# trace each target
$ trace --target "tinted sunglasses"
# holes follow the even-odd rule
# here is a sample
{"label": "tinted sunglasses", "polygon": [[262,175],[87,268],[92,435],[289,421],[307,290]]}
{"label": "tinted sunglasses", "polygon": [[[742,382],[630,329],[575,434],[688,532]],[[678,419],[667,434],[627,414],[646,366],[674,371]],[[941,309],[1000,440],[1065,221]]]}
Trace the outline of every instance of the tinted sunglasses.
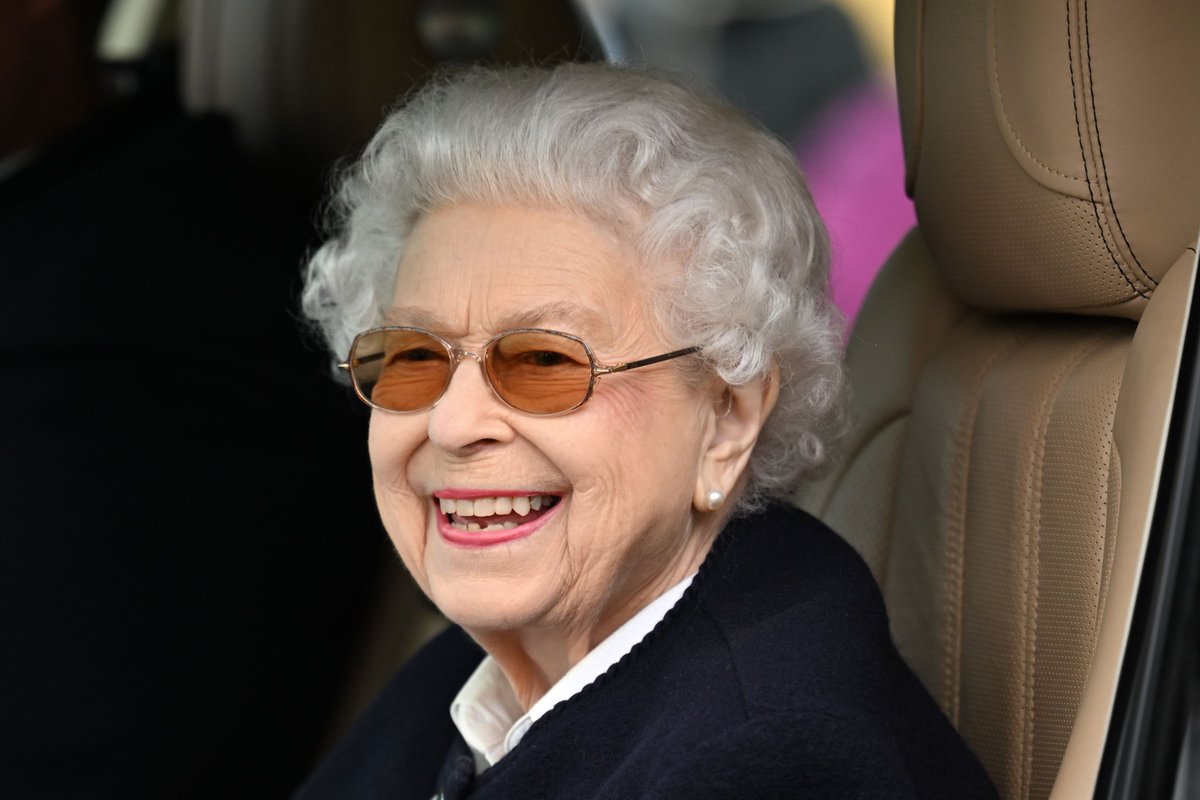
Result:
{"label": "tinted sunglasses", "polygon": [[430,331],[413,327],[382,327],[363,332],[354,339],[347,360],[337,366],[349,372],[357,395],[372,408],[393,412],[412,413],[431,409],[445,392],[459,363],[468,356],[476,359],[492,392],[501,402],[518,411],[538,415],[560,415],[578,408],[591,397],[597,381],[604,375],[626,371],[699,352],[700,347],[691,347],[631,362],[606,365],[598,363],[591,348],[580,338],[563,332],[541,329],[519,329],[500,333],[488,340],[477,353],[457,346]]}

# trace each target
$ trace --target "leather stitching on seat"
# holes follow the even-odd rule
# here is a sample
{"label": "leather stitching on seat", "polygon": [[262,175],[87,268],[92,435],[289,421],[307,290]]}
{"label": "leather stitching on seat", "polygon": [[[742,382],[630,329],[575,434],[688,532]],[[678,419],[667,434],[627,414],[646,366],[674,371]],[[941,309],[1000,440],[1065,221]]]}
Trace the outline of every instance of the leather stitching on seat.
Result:
{"label": "leather stitching on seat", "polygon": [[1037,428],[1032,437],[1033,449],[1030,454],[1031,466],[1026,487],[1025,540],[1025,559],[1023,565],[1026,610],[1022,625],[1024,632],[1024,653],[1025,673],[1023,677],[1024,699],[1022,710],[1021,773],[1018,797],[1027,797],[1031,788],[1034,757],[1034,733],[1037,632],[1040,570],[1040,547],[1041,511],[1046,438],[1054,403],[1061,391],[1067,376],[1073,372],[1085,358],[1101,347],[1104,341],[1101,337],[1091,336],[1079,344],[1070,357],[1055,373],[1043,394],[1037,412]]}
{"label": "leather stitching on seat", "polygon": [[961,659],[964,593],[965,547],[967,507],[967,488],[975,424],[986,381],[996,364],[1032,335],[1033,327],[1028,326],[999,341],[993,351],[981,361],[967,394],[962,415],[954,434],[952,480],[947,496],[946,531],[946,554],[944,584],[945,612],[941,639],[943,643],[941,706],[955,726],[960,724]]}
{"label": "leather stitching on seat", "polygon": [[1158,282],[1141,264],[1123,229],[1109,182],[1102,144],[1099,121],[1094,89],[1095,83],[1092,67],[1090,44],[1090,31],[1087,0],[1083,0],[1084,20],[1083,30],[1084,34],[1084,49],[1087,55],[1088,89],[1091,100],[1091,108],[1092,128],[1095,134],[1100,173],[1103,177],[1107,202],[1107,208],[1116,224],[1122,240],[1141,274],[1156,287]]}
{"label": "leather stitching on seat", "polygon": [[916,31],[915,54],[916,58],[914,82],[914,86],[916,112],[913,116],[916,130],[912,132],[913,151],[912,156],[911,173],[906,179],[909,197],[915,197],[915,183],[921,158],[923,145],[925,102],[924,104],[924,24],[925,18],[924,1],[916,2]]}
{"label": "leather stitching on seat", "polygon": [[1107,518],[1101,569],[1101,575],[1098,599],[1093,626],[1091,647],[1093,651],[1089,656],[1093,655],[1105,607],[1119,528],[1121,485],[1120,456],[1119,451],[1114,441],[1110,440],[1109,447],[1109,484]]}
{"label": "leather stitching on seat", "polygon": [[999,64],[997,40],[997,25],[995,19],[995,4],[994,0],[988,3],[988,23],[990,30],[990,41],[989,54],[991,65],[993,82],[996,88],[996,94],[1005,123],[1014,140],[1024,153],[1037,165],[1053,175],[1074,182],[1083,182],[1083,178],[1067,174],[1048,165],[1039,159],[1027,146],[1009,117],[999,74]]}
{"label": "leather stitching on seat", "polygon": [[[1140,286],[1128,272],[1114,251],[1108,236],[1105,235],[1106,227],[1102,220],[1098,202],[1096,198],[1084,141],[1083,122],[1079,106],[1079,92],[1083,79],[1081,73],[1078,85],[1076,79],[1072,36],[1071,11],[1072,0],[1067,0],[1066,4],[1067,52],[1078,141],[1090,200],[1102,240],[1113,263],[1134,292],[1145,299],[1149,299],[1148,290]],[[1083,48],[1083,36],[1079,40]]]}

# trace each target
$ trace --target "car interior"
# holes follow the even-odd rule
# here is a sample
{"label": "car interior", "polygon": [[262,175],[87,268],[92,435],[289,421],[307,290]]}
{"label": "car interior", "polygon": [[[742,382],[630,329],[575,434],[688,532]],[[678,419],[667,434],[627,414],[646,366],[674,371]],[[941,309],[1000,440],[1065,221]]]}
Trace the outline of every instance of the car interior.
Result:
{"label": "car interior", "polygon": [[913,3],[896,7],[896,57],[908,182],[920,222],[876,278],[846,352],[856,396],[856,426],[849,460],[823,482],[803,488],[798,499],[857,543],[884,588],[895,638],[902,652],[982,759],[1004,797],[1091,797],[1102,757],[1151,518],[1194,278],[1196,218],[1194,119],[1184,110],[1200,61],[1182,34],[1196,25],[1194,8],[1157,6],[1152,14],[1117,5],[1032,3]]}
{"label": "car interior", "polygon": [[[1148,582],[1157,579],[1164,465],[1188,448],[1171,422],[1195,396],[1176,393],[1193,302],[1200,209],[1200,5],[1182,0],[1137,4],[1098,0],[898,0],[894,13],[895,65],[907,190],[918,221],[883,265],[854,321],[845,356],[853,389],[853,428],[842,459],[822,480],[797,488],[794,500],[846,537],[866,559],[881,586],[899,649],[984,764],[1004,799],[1140,796],[1146,784],[1177,798],[1198,791],[1184,736],[1189,696],[1169,695],[1180,714],[1149,715],[1144,724],[1162,726],[1159,783],[1131,783],[1119,773],[1116,734],[1130,712],[1129,678]],[[188,111],[231,116],[247,151],[318,193],[333,164],[364,144],[385,109],[439,62],[479,57],[542,62],[604,56],[613,39],[592,3],[470,3],[351,0],[194,0],[188,4],[117,2],[113,12],[144,20],[118,60],[144,58],[164,29],[179,30],[180,97]],[[380,565],[378,591],[326,743],[334,742],[407,655],[445,624],[393,561]],[[1184,643],[1176,684],[1194,681],[1196,639]],[[473,26],[453,27],[460,5],[470,9]]]}

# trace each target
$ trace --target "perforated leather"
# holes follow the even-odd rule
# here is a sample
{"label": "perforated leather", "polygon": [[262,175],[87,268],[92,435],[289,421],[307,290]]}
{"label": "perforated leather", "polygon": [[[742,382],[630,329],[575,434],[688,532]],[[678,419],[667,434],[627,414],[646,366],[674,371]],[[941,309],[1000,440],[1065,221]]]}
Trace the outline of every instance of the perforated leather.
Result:
{"label": "perforated leather", "polygon": [[[1099,762],[1152,504],[1193,271],[1185,256],[1167,278],[1168,293],[1150,305],[1137,335],[1129,320],[1033,315],[1010,317],[967,311],[929,281],[934,267],[914,233],[881,275],[848,351],[848,363],[856,386],[859,424],[850,455],[835,474],[802,489],[799,502],[835,525],[864,554],[883,587],[899,648],[987,766],[1005,797],[1048,797],[1073,734],[1088,766],[1064,784],[1059,796],[1088,796]],[[890,339],[870,333],[879,318],[897,314],[898,283],[924,294],[926,303],[910,317],[928,324],[930,336],[898,327]],[[1077,727],[1076,716],[1087,693],[1092,724]],[[1124,428],[1134,417],[1139,431],[1132,435]],[[1108,623],[1108,637],[1097,649],[1103,624]]]}
{"label": "perforated leather", "polygon": [[1196,80],[1200,77],[1200,23],[1193,3],[1177,0],[1146,5],[1108,0],[986,0],[923,2],[898,3],[896,52],[909,184],[927,242],[958,296],[979,308],[1139,316],[1146,300],[1183,249],[1194,240],[1200,210],[1200,150],[1197,146]]}
{"label": "perforated leather", "polygon": [[[1094,642],[1104,569],[1112,424],[1131,326],[1113,320],[997,319],[976,315],[957,327],[928,365],[916,390],[910,435],[902,457],[892,535],[893,551],[885,581],[894,632],[904,654],[976,749],[1007,797],[1047,794],[1070,730]],[[1043,792],[1031,791],[1033,780],[1050,773]]]}
{"label": "perforated leather", "polygon": [[796,500],[838,528],[865,556],[884,589],[896,643],[1009,798],[1092,797],[1110,716],[1158,480],[1182,338],[1195,278],[1192,248],[1200,216],[1200,109],[1192,97],[1200,80],[1200,5],[1178,1],[1147,6],[1079,0],[1054,5],[1034,0],[912,0],[898,4],[896,48],[909,185],[917,203],[919,228],[901,244],[869,293],[847,350],[857,423],[845,461],[825,479],[801,488]]}

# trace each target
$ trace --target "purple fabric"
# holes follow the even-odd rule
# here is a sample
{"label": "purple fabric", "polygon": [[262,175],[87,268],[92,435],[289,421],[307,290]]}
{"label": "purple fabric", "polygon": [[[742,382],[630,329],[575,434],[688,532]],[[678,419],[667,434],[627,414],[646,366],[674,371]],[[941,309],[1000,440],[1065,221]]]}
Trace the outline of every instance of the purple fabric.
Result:
{"label": "purple fabric", "polygon": [[796,152],[818,208],[829,229],[833,247],[832,288],[835,303],[852,323],[878,270],[899,241],[917,223],[913,206],[904,191],[904,164],[897,105],[893,89],[877,82],[854,87],[836,99],[821,113],[811,133],[796,144]]}

